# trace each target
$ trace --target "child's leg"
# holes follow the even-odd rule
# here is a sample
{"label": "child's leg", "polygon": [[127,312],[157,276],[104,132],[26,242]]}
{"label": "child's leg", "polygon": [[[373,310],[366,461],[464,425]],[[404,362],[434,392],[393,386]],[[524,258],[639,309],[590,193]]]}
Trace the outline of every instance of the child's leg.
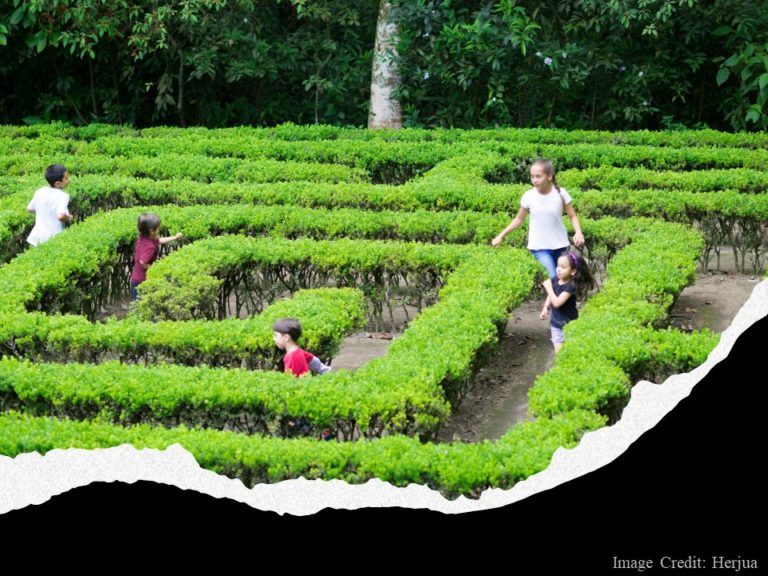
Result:
{"label": "child's leg", "polygon": [[546,269],[548,278],[556,277],[556,261],[552,257],[550,250],[531,250],[531,252],[540,264]]}
{"label": "child's leg", "polygon": [[131,300],[134,301],[138,300],[138,296],[137,287],[139,285],[132,280],[130,282],[130,286]]}
{"label": "child's leg", "polygon": [[567,250],[567,247],[551,250],[547,249],[535,250],[530,250],[534,256],[542,265],[547,271],[548,277],[552,278],[556,277],[556,271],[557,259]]}
{"label": "child's leg", "polygon": [[564,334],[562,328],[551,325],[551,340],[553,344],[556,355],[562,347],[564,340]]}

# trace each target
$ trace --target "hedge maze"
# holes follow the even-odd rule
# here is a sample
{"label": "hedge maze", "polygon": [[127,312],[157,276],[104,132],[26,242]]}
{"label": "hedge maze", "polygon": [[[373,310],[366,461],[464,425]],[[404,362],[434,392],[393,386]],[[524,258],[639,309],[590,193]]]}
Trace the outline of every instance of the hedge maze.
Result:
{"label": "hedge maze", "polygon": [[[700,364],[718,340],[709,330],[687,335],[664,327],[669,307],[694,276],[697,262],[717,266],[722,245],[733,247],[740,271],[760,271],[764,268],[768,219],[766,134],[565,132],[537,130],[371,132],[322,126],[225,129],[145,129],[98,125],[77,128],[57,125],[0,128],[0,452],[7,455],[69,447],[95,448],[130,443],[138,447],[186,446],[202,466],[252,485],[302,476],[359,483],[375,477],[397,484],[424,483],[450,496],[477,496],[487,487],[507,487],[545,468],[558,446],[574,446],[584,433],[614,422],[627,402],[632,384],[642,378],[657,380]],[[587,256],[605,274],[600,290],[566,328],[567,342],[550,370],[538,378],[528,397],[533,421],[517,424],[498,440],[474,444],[434,442],[435,435],[502,334],[510,311],[539,290],[540,267],[524,248],[525,230],[517,230],[500,249],[489,248],[490,239],[507,224],[528,184],[528,166],[537,155],[555,159],[560,184],[571,192],[588,241]],[[299,316],[304,326],[303,346],[330,362],[346,334],[362,329],[381,330],[399,308],[409,314],[407,330],[392,342],[386,354],[355,371],[335,370],[324,376],[298,379],[276,371],[271,324],[278,317]],[[77,223],[45,244],[30,250],[24,243],[34,218],[24,211],[47,163],[63,162],[72,176],[70,209]],[[150,268],[139,305],[124,319],[102,319],[104,307],[126,299],[138,213],[148,209],[162,216],[162,234],[184,231],[184,241]],[[331,431],[332,441],[317,440],[324,430]]]}

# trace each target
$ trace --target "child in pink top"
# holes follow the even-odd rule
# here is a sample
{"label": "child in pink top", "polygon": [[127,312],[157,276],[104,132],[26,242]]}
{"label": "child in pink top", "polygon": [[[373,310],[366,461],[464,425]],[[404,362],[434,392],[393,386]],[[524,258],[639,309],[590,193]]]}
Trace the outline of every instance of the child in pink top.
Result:
{"label": "child in pink top", "polygon": [[130,279],[131,295],[133,301],[138,299],[137,286],[146,280],[146,273],[149,267],[157,258],[159,245],[174,241],[183,237],[182,232],[170,237],[159,237],[160,218],[155,213],[143,213],[139,216],[137,225],[139,233],[139,237],[136,243],[134,265]]}

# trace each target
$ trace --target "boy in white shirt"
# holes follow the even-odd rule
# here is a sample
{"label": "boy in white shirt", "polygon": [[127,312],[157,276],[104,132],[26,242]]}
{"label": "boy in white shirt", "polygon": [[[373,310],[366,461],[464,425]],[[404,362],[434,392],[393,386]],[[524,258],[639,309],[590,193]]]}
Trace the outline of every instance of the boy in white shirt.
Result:
{"label": "boy in white shirt", "polygon": [[71,222],[73,218],[69,212],[68,207],[70,196],[62,190],[69,185],[69,177],[67,169],[62,164],[52,164],[46,169],[45,176],[50,186],[41,188],[37,190],[27,208],[29,212],[35,213],[36,217],[35,224],[27,240],[32,246],[36,246],[48,240],[63,230],[65,222]]}

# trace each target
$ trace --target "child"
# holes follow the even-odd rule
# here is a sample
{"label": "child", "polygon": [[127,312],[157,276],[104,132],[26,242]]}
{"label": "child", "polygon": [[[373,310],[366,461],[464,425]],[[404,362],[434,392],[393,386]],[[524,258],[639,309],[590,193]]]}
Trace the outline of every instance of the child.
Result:
{"label": "child", "polygon": [[69,177],[67,169],[62,164],[52,164],[46,168],[45,177],[50,186],[41,188],[36,191],[27,208],[28,212],[36,213],[35,224],[27,240],[32,246],[36,246],[47,241],[64,230],[64,223],[73,221],[68,209],[70,198],[68,194],[62,191],[69,185]]}
{"label": "child", "polygon": [[[555,277],[556,262],[559,256],[567,250],[569,243],[566,230],[562,220],[563,210],[567,214],[574,228],[573,244],[578,248],[584,244],[584,237],[570,197],[566,190],[558,187],[552,163],[549,159],[537,159],[530,168],[531,181],[534,187],[525,192],[521,198],[521,206],[516,216],[508,226],[497,236],[491,242],[494,247],[498,246],[507,234],[521,225],[530,212],[531,218],[528,233],[528,248],[534,256],[546,269],[550,278]],[[554,187],[557,193],[551,193]]]}
{"label": "child", "polygon": [[138,219],[137,227],[139,232],[139,237],[136,243],[134,265],[130,279],[131,297],[134,301],[138,299],[137,286],[146,280],[146,273],[149,267],[157,258],[158,246],[182,238],[183,234],[179,232],[175,236],[159,238],[160,217],[153,213],[141,213]]}
{"label": "child", "polygon": [[566,252],[557,259],[556,276],[546,280],[543,285],[548,295],[540,315],[540,319],[545,319],[550,307],[552,307],[551,328],[551,337],[556,353],[560,352],[564,339],[563,328],[566,323],[577,318],[576,295],[584,296],[595,285],[593,277],[585,260],[573,252]]}
{"label": "child", "polygon": [[[287,352],[283,359],[284,372],[293,374],[297,377],[305,376],[310,370],[316,373],[323,374],[330,371],[330,367],[321,362],[317,357],[299,347],[296,343],[302,333],[302,329],[300,321],[294,318],[283,318],[276,321],[273,326],[273,337],[276,347]],[[311,420],[303,416],[287,422],[288,430],[286,434],[291,435],[297,431],[305,435],[311,432],[312,428]],[[320,438],[326,441],[333,439],[334,435],[329,429],[325,429],[320,433]]]}
{"label": "child", "polygon": [[294,318],[283,318],[276,321],[273,326],[273,338],[276,346],[287,353],[283,359],[284,371],[300,377],[306,374],[311,370],[316,373],[323,374],[330,371],[330,367],[322,363],[318,358],[302,349],[296,344],[302,333],[302,329],[300,321]]}

